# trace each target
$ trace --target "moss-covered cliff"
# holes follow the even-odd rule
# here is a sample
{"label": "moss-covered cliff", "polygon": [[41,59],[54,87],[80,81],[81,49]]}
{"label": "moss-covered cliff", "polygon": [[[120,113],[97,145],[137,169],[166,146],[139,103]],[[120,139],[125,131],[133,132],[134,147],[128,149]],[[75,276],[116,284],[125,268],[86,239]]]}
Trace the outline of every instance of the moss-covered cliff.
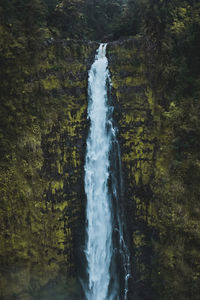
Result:
{"label": "moss-covered cliff", "polygon": [[151,90],[146,79],[146,73],[144,61],[144,53],[141,48],[141,41],[136,39],[125,42],[112,44],[108,49],[108,51],[113,90],[113,95],[115,98],[115,115],[119,128],[119,140],[121,148],[124,183],[126,192],[124,201],[126,218],[128,223],[129,239],[130,237],[129,245],[131,252],[132,273],[133,277],[130,284],[131,294],[135,297],[141,286],[142,295],[138,295],[139,299],[149,294],[150,285],[150,274],[152,271],[150,266],[151,252],[151,238],[149,222],[149,213],[151,209],[151,204],[152,192],[150,184],[154,176],[155,155],[156,143],[156,122],[153,114],[155,109],[155,105]]}
{"label": "moss-covered cliff", "polygon": [[[84,213],[85,200],[83,185],[84,160],[87,125],[86,113],[87,105],[87,71],[91,64],[97,47],[96,43],[47,40],[43,45],[40,52],[31,59],[26,57],[24,63],[20,44],[16,44],[14,50],[8,47],[4,61],[5,76],[2,80],[1,94],[3,100],[1,112],[1,140],[0,181],[1,190],[0,217],[1,230],[0,237],[0,298],[5,299],[82,299],[80,287],[77,281],[77,271],[83,263],[80,259],[81,246],[84,238]],[[171,85],[170,71],[178,67],[168,59],[164,64],[162,55],[156,62],[156,47],[153,40],[139,36],[130,40],[110,43],[107,48],[112,81],[112,95],[115,108],[114,117],[119,129],[118,136],[120,142],[125,190],[124,205],[131,254],[132,276],[129,286],[129,299],[198,299],[200,292],[199,246],[200,240],[199,173],[199,146],[200,134],[199,109],[199,80],[195,74],[192,83],[193,89],[184,88],[178,81],[186,76],[183,72],[176,82],[176,86]],[[12,89],[8,89],[7,82],[11,82]]]}
{"label": "moss-covered cliff", "polygon": [[[74,258],[77,242],[81,242],[84,216],[83,169],[87,122],[86,118],[87,100],[87,70],[94,56],[96,45],[82,42],[47,41],[36,61],[26,69],[28,75],[22,79],[20,85],[15,87],[10,98],[10,109],[9,122],[13,134],[7,134],[8,129],[4,127],[4,136],[2,140],[7,143],[8,152],[3,153],[0,164],[0,182],[1,190],[0,221],[1,226],[0,239],[0,299],[64,299],[79,298],[79,292],[75,282],[76,274],[76,262]],[[20,95],[20,100],[16,95],[17,91]],[[12,122],[16,124],[12,129]]]}
{"label": "moss-covered cliff", "polygon": [[85,197],[83,186],[83,167],[87,129],[86,109],[87,105],[87,71],[94,57],[97,44],[68,39],[91,38],[107,39],[136,36],[132,39],[109,43],[108,50],[109,62],[113,86],[112,92],[115,109],[114,118],[119,129],[118,135],[121,149],[125,196],[123,204],[127,222],[132,271],[129,289],[129,299],[195,299],[200,299],[200,266],[199,262],[200,228],[199,182],[200,178],[200,101],[200,45],[199,41],[200,27],[200,0],[132,0],[128,1],[114,0],[110,1],[38,0],[2,0],[0,6],[0,198],[0,299],[36,300],[41,299],[81,299],[80,287],[77,281],[77,270],[84,266],[81,246],[83,242]]}
{"label": "moss-covered cliff", "polygon": [[[190,97],[186,92],[184,96],[177,92],[181,86],[181,82],[174,87],[174,91],[169,89],[168,83],[170,79],[163,81],[163,76],[159,78],[159,62],[155,60],[154,46],[153,41],[140,37],[127,41],[112,43],[108,48],[109,61],[113,87],[113,96],[115,100],[115,117],[118,122],[125,190],[126,192],[124,202],[130,240],[132,271],[132,278],[130,284],[130,299],[198,299],[200,294],[199,259],[198,249],[200,240],[199,186],[199,122],[198,113],[200,108],[198,101],[194,99],[194,93],[198,94],[199,89],[196,87]],[[170,67],[163,62],[163,68]],[[161,74],[166,74],[166,68]]]}

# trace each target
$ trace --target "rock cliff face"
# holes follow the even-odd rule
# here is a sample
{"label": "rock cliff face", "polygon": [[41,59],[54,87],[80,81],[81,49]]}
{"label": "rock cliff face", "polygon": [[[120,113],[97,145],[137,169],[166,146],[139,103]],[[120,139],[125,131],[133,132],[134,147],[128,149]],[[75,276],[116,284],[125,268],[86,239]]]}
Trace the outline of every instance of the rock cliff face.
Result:
{"label": "rock cliff face", "polygon": [[39,111],[32,115],[29,128],[21,128],[22,134],[17,138],[17,142],[12,153],[8,153],[8,161],[7,166],[1,166],[1,194],[2,200],[0,208],[0,221],[1,225],[0,240],[0,299],[80,299],[79,290],[74,278],[76,278],[76,261],[73,257],[78,257],[76,251],[78,243],[83,239],[84,201],[83,178],[83,169],[87,128],[87,72],[94,57],[96,45],[77,42],[49,41],[41,52],[41,56],[36,66],[37,70],[24,85],[24,93],[28,92],[34,103],[40,101],[40,105],[35,105]]}
{"label": "rock cliff face", "polygon": [[143,299],[148,298],[152,294],[150,280],[152,271],[151,268],[151,250],[152,227],[150,223],[152,196],[152,191],[151,184],[154,177],[155,167],[156,141],[156,121],[154,117],[155,104],[152,95],[146,76],[146,70],[144,62],[144,53],[141,48],[141,40],[134,39],[129,41],[114,43],[108,48],[109,63],[111,74],[113,90],[113,96],[115,100],[115,116],[119,129],[119,139],[121,150],[125,193],[124,206],[129,238],[129,246],[131,250],[132,275],[133,277],[130,283],[130,298],[138,299]]}
{"label": "rock cliff face", "polygon": [[[0,162],[0,184],[1,188],[0,221],[0,298],[5,300],[72,299],[82,299],[80,286],[77,281],[77,272],[80,267],[81,249],[84,240],[85,200],[83,183],[85,146],[87,133],[87,72],[94,58],[97,44],[71,41],[48,41],[42,50],[38,61],[30,66],[30,70],[21,70],[28,75],[22,87],[18,109],[11,105],[10,125],[14,114],[17,120],[24,118],[24,127],[19,127],[17,136],[10,136],[5,142],[5,149],[11,149]],[[186,98],[171,100],[158,79],[155,70],[156,63],[153,59],[153,46],[139,37],[130,40],[110,43],[107,49],[113,88],[114,118],[119,130],[118,135],[121,151],[125,195],[123,203],[127,225],[127,235],[131,256],[132,276],[129,289],[129,299],[198,299],[200,283],[199,250],[200,239],[199,172],[199,120],[195,117],[200,108],[199,102]],[[18,93],[17,88],[11,94]]]}
{"label": "rock cliff face", "polygon": [[[199,204],[198,198],[199,184],[198,148],[197,144],[199,132],[194,110],[199,111],[199,104],[186,95],[179,98],[166,90],[167,84],[158,75],[158,65],[155,60],[153,44],[140,37],[131,40],[113,43],[109,44],[108,51],[109,63],[113,87],[113,96],[115,104],[115,116],[119,129],[119,140],[121,148],[125,193],[124,204],[128,228],[129,243],[131,251],[132,277],[130,284],[129,299],[199,299],[199,280],[198,247],[200,239]],[[176,90],[180,87],[176,86]]]}

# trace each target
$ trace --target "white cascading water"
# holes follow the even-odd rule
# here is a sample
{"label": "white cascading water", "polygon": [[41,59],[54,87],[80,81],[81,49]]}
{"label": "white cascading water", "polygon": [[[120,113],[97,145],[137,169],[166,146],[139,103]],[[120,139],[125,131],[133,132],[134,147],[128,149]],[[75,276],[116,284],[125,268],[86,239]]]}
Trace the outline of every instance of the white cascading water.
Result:
{"label": "white cascading water", "polygon": [[[113,240],[113,219],[114,221],[111,194],[109,190],[108,183],[110,176],[110,161],[109,157],[115,135],[115,131],[112,124],[112,116],[110,116],[110,108],[108,104],[108,85],[110,80],[108,68],[108,61],[106,55],[106,44],[101,44],[97,52],[97,54],[89,72],[88,93],[89,102],[88,107],[88,118],[90,121],[90,128],[87,143],[87,148],[85,166],[85,191],[87,199],[86,214],[87,225],[86,232],[86,244],[85,253],[87,264],[88,281],[84,286],[85,296],[87,300],[104,300],[121,299],[118,295],[119,284],[117,279],[115,284],[111,283],[113,281],[112,266],[113,264],[112,259],[114,251]],[[129,276],[129,270],[123,274],[126,276],[124,286],[125,290],[123,299],[127,299],[127,288],[126,283]],[[123,239],[121,227],[118,214],[116,217],[120,234],[119,239]],[[124,269],[129,266],[129,260],[125,259],[124,265]],[[119,242],[120,247],[126,250],[121,240]]]}

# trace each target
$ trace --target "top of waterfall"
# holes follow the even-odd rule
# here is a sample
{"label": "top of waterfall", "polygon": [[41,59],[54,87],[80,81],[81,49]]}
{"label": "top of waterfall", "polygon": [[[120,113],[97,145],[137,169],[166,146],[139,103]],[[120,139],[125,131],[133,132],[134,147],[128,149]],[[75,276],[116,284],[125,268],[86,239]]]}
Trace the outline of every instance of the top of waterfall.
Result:
{"label": "top of waterfall", "polygon": [[107,43],[101,43],[98,49],[97,55],[97,59],[102,58],[104,58],[106,54],[106,51]]}

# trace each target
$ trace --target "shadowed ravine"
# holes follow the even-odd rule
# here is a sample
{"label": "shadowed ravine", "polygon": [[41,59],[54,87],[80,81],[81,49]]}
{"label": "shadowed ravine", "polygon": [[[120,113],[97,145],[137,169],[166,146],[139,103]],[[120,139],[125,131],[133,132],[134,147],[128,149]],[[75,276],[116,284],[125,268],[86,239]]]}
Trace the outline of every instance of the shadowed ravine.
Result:
{"label": "shadowed ravine", "polygon": [[84,288],[85,296],[87,300],[122,299],[127,300],[128,284],[128,279],[130,275],[129,264],[129,254],[124,240],[123,213],[120,203],[120,199],[123,193],[122,188],[121,168],[119,146],[116,137],[116,130],[113,124],[112,116],[113,108],[110,104],[110,89],[111,85],[108,67],[108,61],[106,57],[106,44],[101,44],[98,50],[97,54],[89,72],[88,93],[88,118],[90,121],[90,127],[87,142],[87,147],[85,165],[85,190],[87,198],[86,215],[86,242],[85,251],[87,266],[87,276],[88,280],[83,284]]}

